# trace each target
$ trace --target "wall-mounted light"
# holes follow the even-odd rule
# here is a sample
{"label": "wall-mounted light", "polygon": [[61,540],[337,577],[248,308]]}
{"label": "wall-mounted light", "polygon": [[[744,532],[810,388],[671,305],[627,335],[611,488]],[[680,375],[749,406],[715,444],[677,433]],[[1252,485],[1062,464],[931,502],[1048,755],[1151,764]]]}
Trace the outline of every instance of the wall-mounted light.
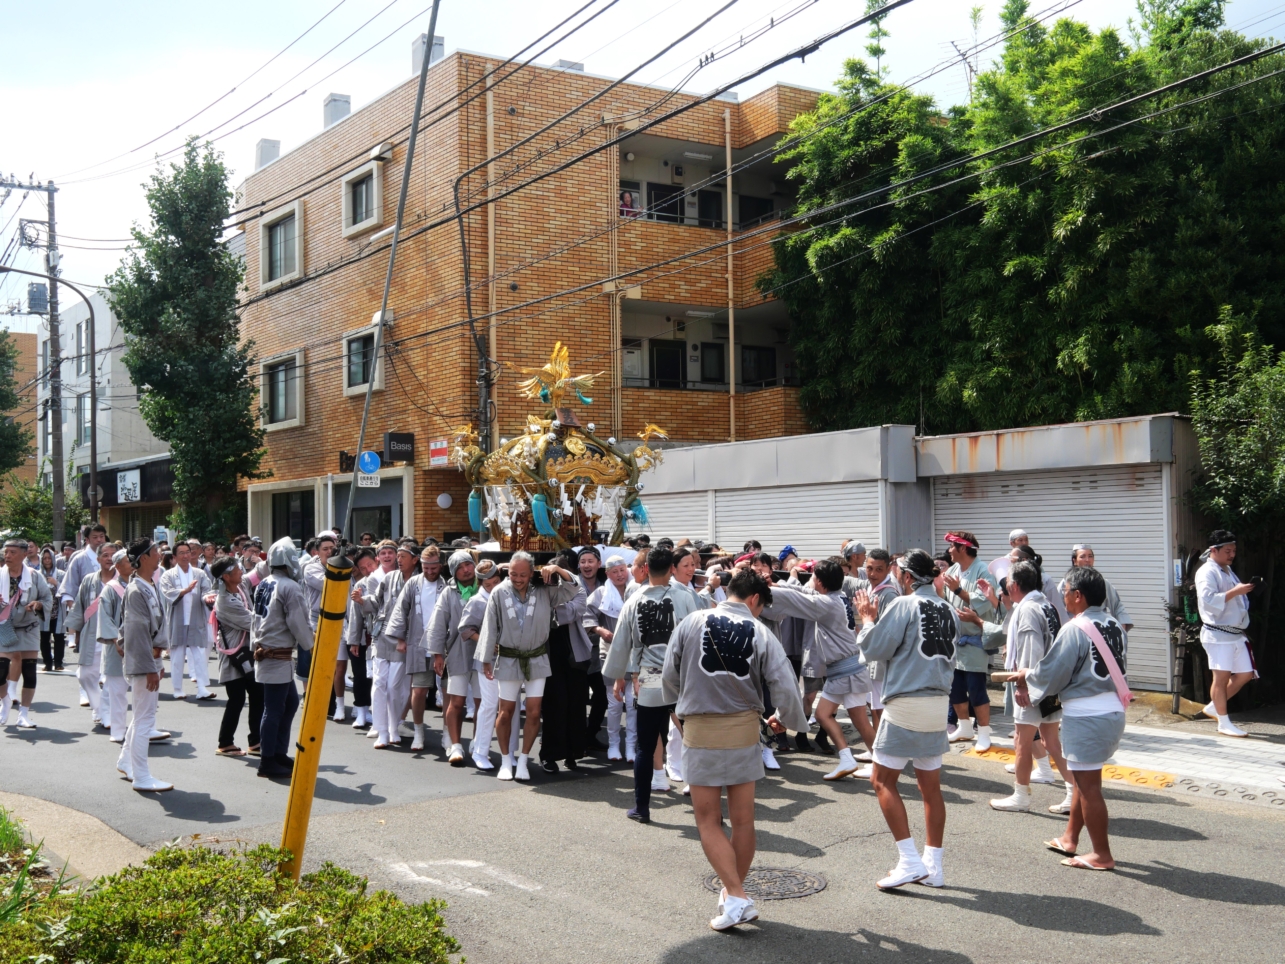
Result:
{"label": "wall-mounted light", "polygon": [[450,508],[453,504],[453,498],[450,493],[444,493],[439,494],[436,500],[438,507],[444,510]]}
{"label": "wall-mounted light", "polygon": [[626,152],[625,159],[627,162],[631,162],[635,160],[636,156],[633,152]]}
{"label": "wall-mounted light", "polygon": [[704,161],[709,161],[713,159],[713,155],[703,153],[683,151],[683,157],[688,159]]}

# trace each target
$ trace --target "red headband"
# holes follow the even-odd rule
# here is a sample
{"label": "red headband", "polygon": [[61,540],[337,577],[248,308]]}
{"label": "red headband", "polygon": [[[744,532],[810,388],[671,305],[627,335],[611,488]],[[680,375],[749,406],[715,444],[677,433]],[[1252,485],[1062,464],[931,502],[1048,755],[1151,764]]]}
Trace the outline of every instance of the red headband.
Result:
{"label": "red headband", "polygon": [[944,536],[946,541],[955,544],[975,548],[979,548],[978,543],[952,533],[948,533]]}

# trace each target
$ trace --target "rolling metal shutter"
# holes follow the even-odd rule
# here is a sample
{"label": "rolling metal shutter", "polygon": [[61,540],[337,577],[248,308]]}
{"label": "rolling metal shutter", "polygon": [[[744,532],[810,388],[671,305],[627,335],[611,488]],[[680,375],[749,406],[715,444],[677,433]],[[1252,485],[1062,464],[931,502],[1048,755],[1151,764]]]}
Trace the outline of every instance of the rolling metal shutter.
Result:
{"label": "rolling metal shutter", "polygon": [[872,548],[879,544],[880,520],[878,481],[782,486],[717,491],[715,516],[718,544],[729,551],[738,550],[749,538],[757,539],[766,551],[776,554],[785,544],[792,544],[801,558],[818,558],[838,554],[845,539],[858,538]]}
{"label": "rolling metal shutter", "polygon": [[951,528],[973,531],[981,545],[980,558],[987,562],[1008,552],[1008,533],[1015,528],[1025,529],[1049,574],[1059,579],[1069,566],[1072,544],[1086,543],[1094,547],[1096,565],[1117,590],[1135,625],[1128,639],[1128,679],[1138,687],[1167,690],[1171,686],[1170,651],[1166,606],[1171,590],[1161,465],[1152,464],[1038,472],[938,477],[933,484],[934,551],[940,551],[943,534]]}
{"label": "rolling metal shutter", "polygon": [[645,529],[650,533],[653,543],[658,537],[667,536],[677,541],[684,537],[709,541],[708,493],[703,491],[680,493],[659,493],[649,496],[645,491],[641,497],[649,518],[649,524]]}

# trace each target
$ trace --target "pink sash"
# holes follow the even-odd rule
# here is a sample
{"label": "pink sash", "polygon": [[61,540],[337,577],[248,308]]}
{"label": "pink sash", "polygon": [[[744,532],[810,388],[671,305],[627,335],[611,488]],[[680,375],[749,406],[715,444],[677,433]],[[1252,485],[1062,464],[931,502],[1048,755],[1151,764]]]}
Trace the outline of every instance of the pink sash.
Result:
{"label": "pink sash", "polygon": [[1111,650],[1092,621],[1083,616],[1077,616],[1072,621],[1079,629],[1089,636],[1094,645],[1096,650],[1106,665],[1117,694],[1123,708],[1127,709],[1134,697],[1130,691],[1126,681]]}
{"label": "pink sash", "polygon": [[14,604],[22,594],[20,590],[14,593],[14,595],[8,604],[0,612],[0,622],[4,622],[8,620]]}

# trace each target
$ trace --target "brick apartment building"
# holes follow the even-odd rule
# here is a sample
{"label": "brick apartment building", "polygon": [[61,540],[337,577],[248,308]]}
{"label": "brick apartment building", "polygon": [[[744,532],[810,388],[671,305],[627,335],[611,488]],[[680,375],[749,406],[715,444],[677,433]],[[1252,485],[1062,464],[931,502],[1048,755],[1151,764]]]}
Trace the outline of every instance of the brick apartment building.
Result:
{"label": "brick apartment building", "polygon": [[[413,456],[383,465],[380,488],[361,488],[354,509],[354,530],[443,538],[467,531],[466,484],[432,444],[476,417],[478,353],[468,327],[459,229],[448,222],[457,177],[467,207],[695,97],[624,84],[514,153],[486,162],[611,83],[572,64],[527,68],[487,89],[479,81],[500,59],[457,51],[429,67],[425,102],[428,125],[420,133],[386,322],[384,351],[372,365],[373,342],[417,76],[352,114],[340,94],[326,98],[324,130],[279,159],[275,142],[261,142],[257,168],[238,189],[235,247],[244,252],[248,274],[241,322],[259,363],[269,479],[247,484],[250,531],[263,537],[306,536],[344,518],[351,470],[340,454],[354,452],[368,379],[375,382],[366,447],[382,451],[385,432],[414,435]],[[732,97],[709,101],[513,194],[472,210],[464,218],[478,337],[503,365],[492,386],[495,440],[523,431],[528,407],[517,395],[518,368],[544,365],[556,340],[568,344],[575,373],[603,372],[581,417],[628,443],[648,421],[661,425],[678,444],[729,440],[728,280],[724,249],[680,257],[725,239],[725,111],[735,166],[762,154],[733,177],[733,229],[739,234],[770,223],[791,205],[791,191],[770,150],[793,118],[815,106],[816,92],[776,85],[741,103]],[[738,440],[803,433],[785,311],[753,288],[773,259],[762,234],[733,259]],[[673,258],[681,259],[604,286],[602,280]],[[587,290],[534,304],[526,303],[578,285]],[[434,107],[465,104],[453,113]]]}
{"label": "brick apartment building", "polygon": [[[34,438],[39,428],[36,402],[37,392],[35,383],[38,373],[39,354],[36,334],[28,332],[8,331],[9,341],[16,350],[13,375],[18,388],[19,406],[11,412],[0,412],[0,418],[12,418],[31,432]],[[34,482],[37,475],[37,463],[34,443],[32,453],[23,465],[13,470],[15,477],[26,482]],[[4,477],[0,475],[0,491],[4,490]]]}

